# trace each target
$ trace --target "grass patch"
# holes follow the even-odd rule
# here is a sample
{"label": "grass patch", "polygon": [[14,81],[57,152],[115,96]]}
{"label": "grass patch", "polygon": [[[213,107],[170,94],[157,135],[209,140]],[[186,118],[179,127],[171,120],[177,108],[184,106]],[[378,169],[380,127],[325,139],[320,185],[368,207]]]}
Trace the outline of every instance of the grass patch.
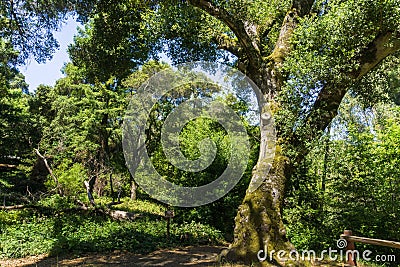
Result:
{"label": "grass patch", "polygon": [[[122,204],[114,205],[113,208],[114,209],[138,213],[149,214],[160,216],[163,216],[166,209],[163,205],[146,200],[135,200],[133,201],[128,198],[121,198]],[[108,197],[103,197],[100,199],[96,199],[97,203],[101,206],[105,206],[112,201],[112,199]]]}
{"label": "grass patch", "polygon": [[[66,253],[74,253],[79,254],[87,252],[108,252],[116,250],[124,250],[136,253],[146,253],[163,248],[169,248],[188,245],[209,244],[219,244],[223,242],[223,237],[221,232],[209,226],[194,222],[179,224],[171,222],[171,235],[169,240],[166,236],[166,221],[159,216],[155,217],[150,215],[161,215],[165,208],[158,204],[140,200],[124,204],[117,208],[147,214],[132,222],[115,221],[105,216],[80,213],[56,213],[52,215],[39,215],[33,210],[0,211],[0,258],[17,258],[45,253],[52,255],[58,255]],[[58,202],[60,207],[68,206],[61,199],[43,201],[44,206]]]}

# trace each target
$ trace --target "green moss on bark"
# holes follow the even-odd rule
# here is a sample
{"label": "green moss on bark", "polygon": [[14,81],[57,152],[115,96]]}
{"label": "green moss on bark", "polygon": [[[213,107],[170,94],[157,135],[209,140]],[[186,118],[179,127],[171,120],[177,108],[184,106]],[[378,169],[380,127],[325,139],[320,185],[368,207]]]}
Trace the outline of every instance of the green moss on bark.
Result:
{"label": "green moss on bark", "polygon": [[260,262],[257,257],[258,252],[267,246],[269,252],[283,250],[288,252],[294,248],[287,239],[285,228],[282,221],[281,212],[286,180],[285,173],[285,167],[288,159],[282,155],[281,147],[278,147],[275,156],[273,164],[269,174],[265,168],[267,164],[263,164],[262,159],[253,171],[253,176],[262,177],[266,179],[259,188],[252,192],[248,191],[246,195],[235,219],[235,239],[228,254],[228,259],[241,261],[248,264],[252,263],[261,266],[278,266],[282,264],[277,261],[275,253],[275,258],[270,262],[268,253],[267,261]]}

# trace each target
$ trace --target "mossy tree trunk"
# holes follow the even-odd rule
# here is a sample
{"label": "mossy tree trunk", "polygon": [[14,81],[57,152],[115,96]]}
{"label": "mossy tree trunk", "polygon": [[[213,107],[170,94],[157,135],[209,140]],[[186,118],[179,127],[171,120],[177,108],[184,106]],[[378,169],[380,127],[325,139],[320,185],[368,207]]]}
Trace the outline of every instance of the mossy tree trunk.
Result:
{"label": "mossy tree trunk", "polygon": [[[234,240],[230,247],[227,255],[227,259],[238,260],[248,263],[267,265],[280,265],[276,252],[271,260],[269,253],[266,260],[261,263],[258,257],[258,252],[266,249],[270,252],[283,250],[288,252],[295,248],[288,240],[282,218],[282,209],[286,183],[291,169],[291,161],[282,150],[281,140],[290,140],[281,135],[278,124],[277,131],[271,132],[273,120],[270,116],[278,111],[280,105],[275,98],[279,93],[284,82],[284,78],[281,72],[282,65],[285,58],[290,51],[290,44],[289,40],[297,24],[298,17],[305,14],[299,13],[301,9],[306,13],[310,7],[293,6],[286,14],[276,46],[270,56],[264,58],[252,53],[246,56],[254,59],[248,60],[246,64],[242,66],[242,71],[246,73],[259,88],[262,92],[263,102],[270,107],[261,107],[260,122],[260,149],[258,161],[252,172],[252,181],[264,181],[255,191],[251,184],[242,203],[239,207],[237,215],[235,219]],[[271,138],[276,138],[278,143],[272,142]],[[306,1],[299,1],[306,5],[310,4]],[[271,148],[271,143],[277,147]],[[275,155],[271,152],[275,150]]]}
{"label": "mossy tree trunk", "polygon": [[[282,218],[282,209],[285,192],[285,186],[290,172],[293,168],[290,166],[291,160],[287,158],[282,150],[281,138],[279,131],[275,132],[275,128],[271,127],[273,120],[271,112],[276,112],[278,104],[274,102],[273,95],[270,93],[280,90],[281,82],[279,76],[275,75],[275,70],[266,68],[263,72],[268,81],[259,84],[264,84],[269,86],[262,89],[265,100],[271,108],[263,109],[260,115],[260,149],[258,161],[252,172],[252,184],[256,181],[263,181],[261,185],[255,189],[251,183],[243,201],[239,208],[235,219],[234,240],[229,249],[227,256],[228,260],[240,261],[250,264],[250,263],[270,266],[281,265],[277,256],[278,251],[283,250],[287,252],[291,251],[295,247],[287,240],[285,227]],[[260,250],[267,251],[265,261],[261,262],[258,258],[258,254]],[[275,134],[279,134],[276,137],[277,143],[275,143]],[[277,253],[268,254],[273,251]]]}
{"label": "mossy tree trunk", "polygon": [[[247,23],[245,28],[240,22],[224,18],[228,15],[219,9],[212,10],[212,5],[207,1],[207,5],[202,8],[211,14],[228,21],[227,25],[232,24],[231,29],[237,34],[241,48],[237,54],[239,58],[238,68],[250,78],[261,90],[263,100],[270,108],[261,107],[260,122],[260,131],[261,137],[259,159],[253,170],[252,181],[264,181],[256,190],[250,186],[242,203],[239,207],[235,221],[234,240],[225,256],[229,260],[240,261],[251,264],[270,266],[281,265],[275,252],[271,260],[268,254],[265,261],[261,262],[258,258],[258,251],[266,249],[271,252],[283,250],[289,253],[294,247],[287,238],[282,218],[282,209],[286,183],[291,169],[291,160],[285,156],[279,143],[275,148],[275,156],[271,157],[271,136],[277,134],[277,140],[282,140],[279,129],[276,133],[271,132],[272,115],[279,109],[280,103],[276,102],[276,96],[281,92],[281,88],[284,82],[284,78],[281,71],[284,60],[291,48],[290,39],[297,25],[299,17],[303,16],[309,12],[313,1],[306,0],[294,1],[293,5],[285,15],[277,42],[273,51],[268,57],[263,57],[258,44],[258,36],[252,29],[258,28]],[[190,1],[200,7],[204,1]],[[224,47],[231,48],[233,44],[227,44],[225,39]]]}
{"label": "mossy tree trunk", "polygon": [[[287,252],[291,251],[295,247],[287,240],[285,227],[283,223],[281,214],[286,180],[285,170],[287,163],[287,159],[283,156],[277,153],[272,168],[268,173],[262,163],[257,165],[253,171],[253,176],[264,176],[265,180],[259,188],[252,192],[248,192],[239,208],[235,219],[234,240],[227,255],[229,259],[242,261],[246,263],[261,263],[257,255],[260,250],[267,251],[267,254],[259,254],[267,257],[263,265],[280,265],[276,253],[269,254],[273,251],[283,250]],[[271,261],[271,255],[273,256]]]}

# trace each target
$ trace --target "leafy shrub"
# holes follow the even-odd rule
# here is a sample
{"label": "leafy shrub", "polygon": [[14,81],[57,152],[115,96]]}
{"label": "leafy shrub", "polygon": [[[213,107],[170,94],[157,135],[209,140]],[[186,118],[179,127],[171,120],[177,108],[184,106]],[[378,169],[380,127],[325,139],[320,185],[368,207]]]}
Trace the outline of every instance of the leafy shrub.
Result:
{"label": "leafy shrub", "polygon": [[[83,183],[87,174],[85,169],[83,165],[79,163],[75,163],[71,165],[70,161],[65,161],[57,167],[57,168],[54,172],[54,174],[57,178],[62,190],[64,194],[69,196],[73,196],[81,194],[85,192]],[[48,187],[53,188],[56,186],[54,180],[50,177],[46,184]]]}
{"label": "leafy shrub", "polygon": [[40,206],[46,208],[50,208],[55,210],[59,210],[63,209],[72,208],[75,206],[71,198],[69,197],[63,197],[58,194],[56,194],[40,200],[38,202],[38,206]]}

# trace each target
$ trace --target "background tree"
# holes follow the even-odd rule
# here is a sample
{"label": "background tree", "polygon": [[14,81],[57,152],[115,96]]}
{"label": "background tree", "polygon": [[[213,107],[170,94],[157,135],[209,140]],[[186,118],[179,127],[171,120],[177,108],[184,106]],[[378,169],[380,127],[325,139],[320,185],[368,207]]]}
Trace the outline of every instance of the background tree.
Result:
{"label": "background tree", "polygon": [[[146,146],[141,145],[139,141],[145,135],[148,143],[147,147],[153,150],[159,140],[153,136],[152,137],[153,132],[160,132],[161,125],[155,120],[155,116],[152,116],[148,131],[141,133],[138,132],[136,136],[132,136],[133,140],[131,146],[131,153],[133,153],[131,160],[130,166],[129,166],[131,173],[129,181],[130,185],[130,197],[132,200],[136,199],[136,194],[137,186],[134,180],[134,175],[139,165],[141,159],[143,155],[146,151]],[[153,75],[160,71],[166,70],[171,68],[167,64],[161,63],[154,61],[149,61],[140,68],[140,70],[134,72],[125,79],[123,80],[122,84],[124,88],[129,91],[130,96],[134,95],[139,87]],[[128,101],[131,99],[129,97]]]}
{"label": "background tree", "polygon": [[0,183],[0,190],[4,201],[11,195],[14,199],[19,198],[28,191],[26,186],[35,187],[39,186],[33,182],[29,183],[27,179],[32,158],[31,151],[34,138],[35,127],[32,124],[32,119],[29,113],[29,107],[28,102],[31,97],[28,93],[28,86],[25,82],[23,76],[14,66],[15,61],[17,60],[18,54],[12,47],[10,43],[0,39],[0,111],[0,170],[1,174]]}
{"label": "background tree", "polygon": [[[332,123],[331,131],[327,135],[325,142],[316,143],[302,165],[292,178],[289,187],[285,208],[284,217],[288,222],[288,234],[299,249],[310,249],[321,250],[331,246],[336,236],[344,229],[352,229],[357,235],[380,238],[390,240],[398,240],[400,237],[395,229],[399,227],[396,218],[399,210],[397,206],[398,200],[399,188],[394,184],[398,184],[398,172],[394,167],[398,160],[398,154],[394,154],[399,146],[398,132],[398,108],[389,102],[377,104],[373,109],[369,108],[363,109],[362,100],[348,96],[343,102],[338,115]],[[397,251],[389,248],[358,245],[359,249],[369,249],[379,254],[398,255]]]}
{"label": "background tree", "polygon": [[[108,175],[114,171],[123,173],[124,163],[121,144],[121,124],[127,101],[124,93],[118,88],[110,89],[106,86],[113,87],[108,84],[99,84],[95,85],[87,83],[83,71],[69,63],[65,68],[66,77],[59,80],[54,88],[40,87],[36,96],[37,102],[44,101],[41,105],[49,108],[44,116],[50,117],[41,125],[43,129],[40,147],[52,161],[56,169],[60,168],[59,173],[65,172],[76,164],[76,168],[86,170],[86,176],[90,180],[91,194],[98,178],[97,188],[100,196],[105,184],[108,179]],[[76,181],[71,181],[70,184],[78,183]],[[79,184],[83,189],[82,180]],[[43,94],[47,97],[41,99]]]}
{"label": "background tree", "polygon": [[144,64],[150,56],[156,58],[157,44],[153,41],[154,36],[149,27],[146,17],[150,13],[153,6],[150,1],[97,1],[93,9],[89,11],[91,15],[85,18],[89,21],[85,25],[83,29],[79,29],[78,35],[74,39],[74,43],[69,47],[68,51],[71,59],[75,66],[85,72],[86,79],[91,83],[100,82],[107,82],[112,76],[118,82],[125,78],[140,66]]}
{"label": "background tree", "polygon": [[19,52],[18,58],[19,64],[32,57],[39,62],[43,62],[50,58],[58,47],[58,43],[53,35],[53,31],[59,29],[62,21],[75,10],[81,14],[83,19],[87,9],[91,9],[94,1],[68,0],[35,1],[31,0],[5,0],[0,3],[0,12],[1,16],[0,25],[0,31],[2,40],[9,42],[14,49]]}

